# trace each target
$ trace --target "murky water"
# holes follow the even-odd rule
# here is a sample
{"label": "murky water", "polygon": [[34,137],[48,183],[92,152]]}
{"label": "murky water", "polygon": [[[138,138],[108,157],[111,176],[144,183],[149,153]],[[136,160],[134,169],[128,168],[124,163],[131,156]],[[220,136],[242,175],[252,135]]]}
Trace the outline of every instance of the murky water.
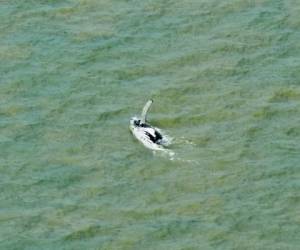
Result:
{"label": "murky water", "polygon": [[[131,1],[85,0],[53,1],[16,1],[0,0],[0,249],[7,249],[256,249],[298,249],[300,242],[299,154],[300,150],[300,1],[290,0],[243,0]],[[154,154],[133,138],[128,129],[130,117],[139,114],[144,104],[151,97],[154,101],[148,120],[174,139],[170,148],[175,154],[174,159],[158,153]]]}

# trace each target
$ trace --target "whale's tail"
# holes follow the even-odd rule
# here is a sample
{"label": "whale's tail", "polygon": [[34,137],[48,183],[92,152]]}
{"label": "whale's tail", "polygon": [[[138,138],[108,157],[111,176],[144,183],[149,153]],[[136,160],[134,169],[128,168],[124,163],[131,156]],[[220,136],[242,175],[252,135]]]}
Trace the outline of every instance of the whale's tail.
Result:
{"label": "whale's tail", "polygon": [[149,109],[153,102],[153,100],[148,100],[144,107],[142,111],[141,118],[141,124],[144,124],[146,121],[147,113]]}

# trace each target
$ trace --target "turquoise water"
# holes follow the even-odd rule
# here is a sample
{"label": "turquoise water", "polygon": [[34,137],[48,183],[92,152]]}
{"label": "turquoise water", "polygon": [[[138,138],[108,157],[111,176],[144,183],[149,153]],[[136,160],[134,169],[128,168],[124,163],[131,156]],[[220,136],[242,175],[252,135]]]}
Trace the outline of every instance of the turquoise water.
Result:
{"label": "turquoise water", "polygon": [[[0,4],[0,221],[0,249],[186,249],[298,249],[300,244],[300,170],[300,124],[300,1],[292,0],[193,0],[179,1],[147,0],[143,1],[73,0],[14,1],[2,0]],[[147,150],[129,133],[129,118],[140,113],[144,103],[150,98],[155,99],[148,120],[174,139],[170,148],[175,154],[174,159]]]}

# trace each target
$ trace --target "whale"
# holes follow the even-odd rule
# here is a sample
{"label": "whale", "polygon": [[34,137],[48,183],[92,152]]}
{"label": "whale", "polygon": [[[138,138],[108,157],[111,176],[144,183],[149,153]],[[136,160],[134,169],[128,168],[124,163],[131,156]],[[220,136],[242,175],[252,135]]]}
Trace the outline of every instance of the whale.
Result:
{"label": "whale", "polygon": [[147,120],[147,114],[153,102],[153,100],[148,100],[143,109],[140,117],[133,117],[130,119],[130,123],[129,127],[133,135],[147,148],[153,150],[165,150],[164,144],[165,144],[166,139],[159,129],[149,124]]}

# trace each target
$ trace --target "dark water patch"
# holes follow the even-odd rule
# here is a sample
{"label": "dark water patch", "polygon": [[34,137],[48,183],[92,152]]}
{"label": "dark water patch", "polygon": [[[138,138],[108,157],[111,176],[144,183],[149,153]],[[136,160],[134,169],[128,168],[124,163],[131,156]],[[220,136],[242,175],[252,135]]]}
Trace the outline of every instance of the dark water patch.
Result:
{"label": "dark water patch", "polygon": [[169,100],[176,98],[177,102],[173,104],[175,105],[180,105],[181,103],[189,98],[191,98],[191,96],[196,95],[198,96],[201,92],[201,90],[206,88],[206,86],[202,86],[202,84],[195,84],[195,85],[176,87],[168,87],[159,91],[159,95],[158,93],[157,99],[163,98],[164,100],[167,99],[171,99]]}
{"label": "dark water patch", "polygon": [[264,106],[266,107],[263,107],[257,111],[253,113],[253,116],[257,119],[269,119],[273,118],[279,114],[279,111],[274,108],[275,107],[268,106]]}
{"label": "dark water patch", "polygon": [[117,233],[119,231],[118,227],[109,226],[105,225],[91,225],[84,228],[71,233],[64,237],[64,240],[70,241],[79,240],[86,240],[91,238],[96,237],[98,238],[101,234],[101,238],[103,238],[103,240],[109,240],[113,238],[109,235]]}
{"label": "dark water patch", "polygon": [[186,125],[193,126],[199,124],[199,121],[201,121],[201,118],[198,116],[197,118],[196,116],[192,117],[188,117],[178,116],[179,117],[171,118],[162,118],[156,121],[157,120],[153,120],[153,124],[155,124],[159,127],[163,127],[168,128],[177,127],[188,126]]}
{"label": "dark water patch", "polygon": [[147,237],[149,242],[150,241],[156,241],[162,239],[166,240],[167,239],[171,239],[183,237],[188,235],[191,230],[189,229],[193,228],[195,229],[200,227],[200,225],[199,221],[191,219],[192,220],[186,219],[188,220],[171,220],[168,222],[161,222],[157,224],[153,225],[153,230]]}
{"label": "dark water patch", "polygon": [[113,111],[109,111],[103,112],[97,116],[97,121],[99,121],[104,122],[113,118],[113,117],[117,117],[122,113],[124,112],[124,109],[120,109]]}
{"label": "dark water patch", "polygon": [[291,88],[289,89],[283,89],[276,91],[273,95],[269,100],[269,102],[281,102],[296,101],[300,101],[300,93],[297,88]]}
{"label": "dark water patch", "polygon": [[293,127],[289,128],[286,132],[286,135],[293,137],[294,136],[299,136],[300,134],[300,127]]}
{"label": "dark water patch", "polygon": [[259,132],[262,131],[262,127],[258,126],[253,126],[251,127],[246,129],[245,134],[247,136],[250,138],[256,137]]}

